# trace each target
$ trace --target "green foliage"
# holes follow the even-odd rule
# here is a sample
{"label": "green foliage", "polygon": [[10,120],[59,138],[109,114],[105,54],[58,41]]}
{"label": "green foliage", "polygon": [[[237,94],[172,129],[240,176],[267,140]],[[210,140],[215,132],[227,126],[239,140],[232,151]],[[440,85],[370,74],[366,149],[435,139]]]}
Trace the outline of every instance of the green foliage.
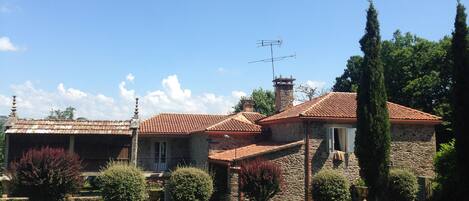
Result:
{"label": "green foliage", "polygon": [[345,177],[342,172],[335,170],[322,170],[313,177],[312,182],[312,191],[313,197],[315,201],[348,201],[351,199],[349,190],[350,188],[348,180]]}
{"label": "green foliage", "polygon": [[282,180],[283,181],[281,168],[277,165],[271,162],[257,159],[253,161],[247,162],[241,165],[241,168],[239,176],[240,178],[240,191],[245,193],[245,196],[254,201],[267,201],[275,196],[279,192],[281,191]]}
{"label": "green foliage", "polygon": [[[414,108],[443,117],[444,122],[443,125],[437,127],[437,142],[446,141],[451,138],[451,134],[452,110],[450,106],[450,91],[452,80],[452,59],[450,50],[451,44],[451,40],[448,36],[438,41],[430,41],[408,33],[403,34],[398,30],[394,34],[392,39],[383,41],[380,53],[384,67],[385,83],[387,93],[389,101]],[[356,91],[356,87],[359,81],[359,76],[356,72],[360,67],[363,58],[359,56],[352,56],[347,63],[347,67],[343,74],[336,78],[336,82],[332,90],[339,91],[351,92]]]}
{"label": "green foliage", "polygon": [[74,118],[74,114],[76,110],[74,107],[68,107],[63,111],[59,109],[50,111],[50,115],[46,118],[48,119],[52,119],[67,120],[73,120]]}
{"label": "green foliage", "polygon": [[145,177],[143,175],[142,171],[135,166],[120,162],[110,162],[105,169],[101,171],[101,174],[98,178],[101,188],[102,196],[105,201],[142,201],[146,200],[148,196],[147,193]]}
{"label": "green foliage", "polygon": [[469,125],[467,121],[469,118],[469,59],[468,28],[466,22],[466,18],[465,7],[459,2],[458,2],[456,19],[454,24],[455,28],[453,33],[452,48],[451,47],[454,63],[453,74],[454,78],[453,91],[452,99],[453,99],[452,105],[454,116],[453,128],[456,140],[455,142],[457,170],[459,174],[459,184],[455,190],[457,196],[457,200],[467,200],[467,188],[469,185],[469,167],[468,163],[469,159]]}
{"label": "green foliage", "polygon": [[442,144],[434,159],[434,166],[436,175],[435,179],[434,188],[434,197],[436,201],[451,200],[457,200],[454,192],[458,185],[458,175],[456,163],[456,155],[455,142],[454,140],[448,143]]}
{"label": "green foliage", "polygon": [[396,201],[415,201],[417,197],[418,187],[419,189],[416,176],[411,172],[407,170],[399,169],[392,169],[389,174],[388,187],[388,195],[389,200]]}
{"label": "green foliage", "polygon": [[171,177],[168,181],[166,188],[174,201],[208,201],[210,198],[214,190],[212,177],[205,171],[197,168],[189,167],[180,167],[171,173]]}
{"label": "green foliage", "polygon": [[369,200],[374,201],[381,197],[384,197],[384,192],[386,188],[390,159],[390,125],[387,107],[387,98],[384,80],[384,71],[380,56],[380,50],[381,46],[377,13],[371,2],[367,14],[366,33],[360,41],[362,51],[364,52],[364,56],[360,76],[360,81],[357,92],[357,130],[355,152],[359,163],[361,176],[364,178],[369,188]]}
{"label": "green foliage", "polygon": [[76,192],[82,184],[81,172],[82,168],[79,160],[78,155],[69,153],[62,149],[46,148],[28,150],[19,160],[12,163],[10,170],[12,176],[13,190],[13,194],[16,195],[29,197],[32,201],[56,201],[63,200],[66,194]]}
{"label": "green foliage", "polygon": [[[254,109],[255,111],[265,115],[271,115],[275,113],[275,96],[273,92],[269,90],[265,90],[261,88],[257,89],[254,89],[252,93],[251,92],[251,97],[254,102]],[[233,107],[235,112],[241,112],[243,108],[241,101],[240,101]]]}
{"label": "green foliage", "polygon": [[332,89],[333,91],[344,92],[356,92],[357,89],[360,76],[360,70],[363,60],[364,59],[360,56],[351,56],[347,62],[346,68],[341,76],[336,78],[336,81]]}

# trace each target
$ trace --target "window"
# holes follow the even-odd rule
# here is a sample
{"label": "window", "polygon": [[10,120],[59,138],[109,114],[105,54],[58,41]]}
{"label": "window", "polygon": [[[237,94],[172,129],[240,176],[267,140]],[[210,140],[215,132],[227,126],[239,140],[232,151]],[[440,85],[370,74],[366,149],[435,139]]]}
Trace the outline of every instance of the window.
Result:
{"label": "window", "polygon": [[167,143],[165,142],[155,142],[154,145],[155,166],[155,170],[158,171],[163,171],[167,169]]}
{"label": "window", "polygon": [[328,146],[329,152],[341,151],[345,152],[350,153],[354,152],[354,145],[356,128],[338,127],[330,127],[327,134]]}

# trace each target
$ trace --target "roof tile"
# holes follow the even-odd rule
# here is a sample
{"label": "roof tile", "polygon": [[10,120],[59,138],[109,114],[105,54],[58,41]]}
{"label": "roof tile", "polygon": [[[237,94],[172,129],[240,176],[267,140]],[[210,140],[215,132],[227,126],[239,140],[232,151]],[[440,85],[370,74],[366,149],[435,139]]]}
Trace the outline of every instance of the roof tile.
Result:
{"label": "roof tile", "polygon": [[130,121],[106,121],[84,120],[32,120],[18,119],[12,126],[12,127],[6,130],[6,133],[11,134],[103,134],[126,135],[131,135]]}
{"label": "roof tile", "polygon": [[[356,93],[338,92],[332,92],[288,109],[286,111],[270,116],[259,121],[260,123],[301,117],[305,118],[326,119],[356,119]],[[393,103],[388,102],[389,117],[391,121],[405,121],[430,122],[439,122],[441,118],[424,112]]]}

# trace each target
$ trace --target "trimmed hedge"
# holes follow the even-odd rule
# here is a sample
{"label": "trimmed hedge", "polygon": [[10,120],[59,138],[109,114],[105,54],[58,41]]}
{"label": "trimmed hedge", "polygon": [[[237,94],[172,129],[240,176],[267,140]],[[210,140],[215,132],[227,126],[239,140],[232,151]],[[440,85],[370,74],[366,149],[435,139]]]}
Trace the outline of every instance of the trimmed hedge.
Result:
{"label": "trimmed hedge", "polygon": [[77,192],[83,183],[81,175],[81,164],[78,155],[70,153],[62,149],[45,147],[40,149],[31,149],[24,153],[20,160],[12,163],[10,170],[12,177],[13,190],[12,194],[15,196],[23,196],[28,197],[32,200],[37,201],[56,201],[63,200],[66,194]]}
{"label": "trimmed hedge", "polygon": [[203,170],[197,168],[189,167],[180,167],[171,173],[171,178],[166,182],[168,182],[166,187],[171,197],[175,201],[208,201],[213,193],[213,182],[212,178],[208,173]]}
{"label": "trimmed hedge", "polygon": [[399,169],[392,169],[389,174],[388,185],[388,195],[390,200],[397,201],[415,201],[417,197],[418,188],[418,184],[416,176],[411,172],[407,170]]}
{"label": "trimmed hedge", "polygon": [[98,179],[101,189],[102,196],[105,201],[142,201],[146,200],[148,196],[146,186],[146,182],[142,172],[140,169],[132,165],[125,163],[114,162],[110,162],[104,170],[102,170],[101,174]]}
{"label": "trimmed hedge", "polygon": [[350,186],[348,181],[345,177],[342,172],[335,170],[322,170],[316,174],[313,178],[312,183],[312,189],[313,199],[316,201],[348,201],[351,199],[350,192]]}

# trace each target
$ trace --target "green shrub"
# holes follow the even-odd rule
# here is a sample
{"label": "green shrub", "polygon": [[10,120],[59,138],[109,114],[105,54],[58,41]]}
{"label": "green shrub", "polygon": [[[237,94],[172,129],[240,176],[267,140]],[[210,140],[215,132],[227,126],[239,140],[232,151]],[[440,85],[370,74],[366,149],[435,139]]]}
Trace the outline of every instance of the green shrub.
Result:
{"label": "green shrub", "polygon": [[343,173],[336,170],[322,170],[316,174],[313,178],[312,183],[312,189],[313,199],[316,201],[350,201],[350,186],[348,181],[343,174]]}
{"label": "green shrub", "polygon": [[388,185],[388,195],[390,200],[397,201],[415,201],[417,196],[418,189],[418,185],[416,176],[411,172],[407,170],[397,169],[392,169],[389,174]]}
{"label": "green shrub", "polygon": [[102,196],[105,201],[143,201],[147,199],[146,184],[145,178],[141,170],[133,166],[126,163],[110,162],[104,170],[102,170],[101,174],[98,178],[101,189]]}
{"label": "green shrub", "polygon": [[434,186],[434,200],[440,201],[449,200],[456,200],[454,191],[459,186],[457,181],[458,177],[456,166],[456,157],[455,142],[454,140],[448,143],[441,144],[440,151],[437,152],[434,161],[434,165],[436,174]]}
{"label": "green shrub", "polygon": [[13,191],[12,194],[16,196],[25,196],[34,201],[55,201],[62,200],[66,194],[77,192],[83,183],[81,175],[81,163],[78,157],[78,155],[70,153],[62,149],[58,149],[45,147],[40,149],[31,149],[24,153],[22,157],[11,165],[10,172],[12,176]]}
{"label": "green shrub", "polygon": [[171,197],[175,201],[208,201],[213,193],[213,181],[211,176],[205,171],[197,168],[187,167],[181,167],[173,171],[169,180],[166,187]]}
{"label": "green shrub", "polygon": [[249,200],[258,201],[266,201],[274,197],[277,193],[281,191],[282,180],[283,181],[281,168],[277,165],[271,162],[258,159],[253,161],[248,162],[241,165],[241,170],[239,175],[240,179],[240,191],[244,193]]}

